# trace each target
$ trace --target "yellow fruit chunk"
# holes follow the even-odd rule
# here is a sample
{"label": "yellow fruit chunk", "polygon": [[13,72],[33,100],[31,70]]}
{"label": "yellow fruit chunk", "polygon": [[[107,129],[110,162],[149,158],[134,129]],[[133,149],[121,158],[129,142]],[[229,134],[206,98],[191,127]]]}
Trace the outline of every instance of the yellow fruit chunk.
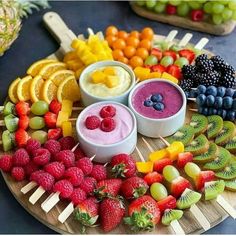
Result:
{"label": "yellow fruit chunk", "polygon": [[44,84],[44,80],[43,79],[40,75],[38,75],[34,77],[31,83],[30,88],[30,94],[31,100],[33,103],[36,102],[41,99],[41,92]]}
{"label": "yellow fruit chunk", "polygon": [[27,73],[27,74],[32,76],[33,77],[37,75],[43,66],[45,66],[45,65],[50,63],[57,62],[57,60],[53,59],[43,59],[35,62],[28,68]]}
{"label": "yellow fruit chunk", "polygon": [[84,66],[80,68],[81,69],[76,70],[75,74],[77,81],[79,79],[82,72],[85,68],[87,66]]}
{"label": "yellow fruit chunk", "polygon": [[177,79],[173,76],[166,72],[164,72],[161,77],[162,78],[169,80],[177,84],[178,84],[178,79]]}
{"label": "yellow fruit chunk", "polygon": [[67,99],[73,101],[73,102],[81,100],[80,99],[80,92],[78,84],[74,76],[71,76],[67,78],[59,85],[57,92],[57,98],[59,102],[62,102],[62,100]]}
{"label": "yellow fruit chunk", "polygon": [[75,71],[84,66],[83,62],[78,58],[79,59],[70,60],[66,62],[68,69]]}
{"label": "yellow fruit chunk", "polygon": [[69,136],[73,136],[72,123],[69,121],[64,121],[62,124],[62,129],[63,137]]}
{"label": "yellow fruit chunk", "polygon": [[57,92],[58,88],[51,80],[47,80],[46,82],[45,80],[42,90],[41,95],[43,100],[49,104],[52,100],[57,98]]}
{"label": "yellow fruit chunk", "polygon": [[8,95],[10,99],[13,103],[17,103],[18,101],[17,91],[17,87],[21,79],[19,78],[15,79],[10,85],[8,91]]}
{"label": "yellow fruit chunk", "polygon": [[134,69],[135,76],[141,81],[149,78],[150,70],[149,68],[137,67]]}
{"label": "yellow fruit chunk", "polygon": [[69,70],[59,70],[55,72],[49,77],[49,81],[50,80],[57,86],[59,86],[62,81],[70,76],[74,76],[75,75],[73,71]]}
{"label": "yellow fruit chunk", "polygon": [[30,98],[30,86],[32,81],[32,77],[29,75],[26,76],[19,81],[17,88],[17,96],[20,101],[26,101],[30,100],[31,96]]}
{"label": "yellow fruit chunk", "polygon": [[68,112],[62,111],[61,110],[58,114],[56,125],[58,127],[62,127],[62,123],[66,121],[68,121],[69,117],[69,116]]}
{"label": "yellow fruit chunk", "polygon": [[71,60],[76,59],[78,58],[75,51],[71,51],[67,53],[66,53],[63,59],[63,62],[67,63],[66,62]]}
{"label": "yellow fruit chunk", "polygon": [[119,77],[117,76],[107,76],[106,81],[106,86],[110,88],[116,87],[119,83]]}
{"label": "yellow fruit chunk", "polygon": [[168,151],[169,158],[173,160],[174,162],[177,158],[179,153],[185,152],[184,151],[184,146],[182,142],[176,141],[174,142],[170,145],[170,146],[166,148],[167,153]]}
{"label": "yellow fruit chunk", "polygon": [[168,155],[168,151],[167,153],[166,149],[162,149],[157,151],[156,151],[149,154],[149,160],[153,162],[154,162],[161,159],[170,157]]}
{"label": "yellow fruit chunk", "polygon": [[72,109],[73,103],[71,100],[65,99],[63,100],[62,101],[62,106],[61,111],[64,111],[68,113],[69,114],[69,118],[70,117],[72,113]]}
{"label": "yellow fruit chunk", "polygon": [[39,74],[40,75],[46,80],[49,79],[49,78],[55,71],[62,70],[66,69],[66,64],[62,62],[51,62],[53,63],[49,63],[45,65],[40,69]]}
{"label": "yellow fruit chunk", "polygon": [[149,161],[145,162],[136,162],[136,167],[138,171],[138,172],[143,173],[149,173],[153,171],[153,162]]}
{"label": "yellow fruit chunk", "polygon": [[105,67],[107,68],[103,69],[103,73],[107,75],[116,75],[115,69],[112,67]]}
{"label": "yellow fruit chunk", "polygon": [[85,47],[86,43],[82,40],[78,39],[74,39],[71,44],[71,47],[74,49],[76,49],[82,45],[84,45]]}
{"label": "yellow fruit chunk", "polygon": [[148,76],[148,78],[161,78],[161,73],[159,72],[151,72]]}
{"label": "yellow fruit chunk", "polygon": [[96,84],[99,83],[104,83],[106,79],[106,74],[99,70],[96,71],[91,74],[92,82]]}

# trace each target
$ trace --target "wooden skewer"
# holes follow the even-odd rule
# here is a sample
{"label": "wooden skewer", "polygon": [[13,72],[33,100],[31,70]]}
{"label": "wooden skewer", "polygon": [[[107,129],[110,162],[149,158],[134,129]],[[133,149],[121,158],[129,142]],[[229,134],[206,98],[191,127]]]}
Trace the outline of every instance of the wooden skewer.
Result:
{"label": "wooden skewer", "polygon": [[196,98],[186,98],[190,101],[196,102]]}
{"label": "wooden skewer", "polygon": [[166,36],[165,40],[166,42],[170,42],[174,40],[174,39],[178,33],[178,31],[176,30],[172,30],[172,32],[171,30],[167,36]]}
{"label": "wooden skewer", "polygon": [[142,139],[147,146],[150,151],[150,152],[154,152],[154,150],[146,140],[146,138],[145,140],[142,136]]}
{"label": "wooden skewer", "polygon": [[195,109],[190,108],[189,111],[198,112],[198,111],[199,110]]}
{"label": "wooden skewer", "polygon": [[183,47],[187,45],[193,36],[194,35],[190,33],[186,33],[183,38],[182,38],[178,44],[178,46]]}
{"label": "wooden skewer", "polygon": [[209,39],[204,37],[195,45],[195,47],[193,48],[197,49],[202,50],[206,45],[209,41]]}

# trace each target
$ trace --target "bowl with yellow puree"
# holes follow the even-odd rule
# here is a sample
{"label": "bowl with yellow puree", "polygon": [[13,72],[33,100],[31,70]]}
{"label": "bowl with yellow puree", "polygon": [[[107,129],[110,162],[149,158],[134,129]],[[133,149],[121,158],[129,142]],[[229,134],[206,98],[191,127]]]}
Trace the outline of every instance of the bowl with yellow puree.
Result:
{"label": "bowl with yellow puree", "polygon": [[104,101],[113,101],[121,103],[127,106],[128,100],[128,96],[135,84],[135,77],[134,73],[130,67],[123,63],[115,61],[102,61],[90,65],[83,71],[80,77],[79,81],[82,101],[85,106],[88,106],[94,103]]}

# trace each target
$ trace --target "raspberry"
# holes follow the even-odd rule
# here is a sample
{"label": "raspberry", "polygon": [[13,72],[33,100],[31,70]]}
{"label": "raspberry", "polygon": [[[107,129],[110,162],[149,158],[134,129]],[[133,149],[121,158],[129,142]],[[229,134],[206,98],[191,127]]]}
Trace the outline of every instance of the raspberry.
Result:
{"label": "raspberry", "polygon": [[82,158],[86,156],[82,149],[79,147],[78,146],[74,152],[75,158],[77,160]]}
{"label": "raspberry", "polygon": [[44,148],[40,148],[38,149],[33,152],[33,156],[34,156],[33,160],[35,163],[36,164],[42,166],[47,165],[45,164],[49,163],[51,156],[50,152],[46,149]]}
{"label": "raspberry", "polygon": [[80,185],[83,180],[84,176],[83,172],[82,171],[82,170],[77,167],[71,167],[66,170],[64,175],[65,179],[67,179],[71,182],[74,187],[75,185],[75,187]]}
{"label": "raspberry", "polygon": [[91,158],[85,157],[83,158],[82,158],[76,162],[76,166],[82,170],[84,174],[84,175],[88,175],[92,172],[93,166],[93,164],[91,160],[89,159]]}
{"label": "raspberry", "polygon": [[103,180],[107,178],[107,173],[106,168],[102,165],[94,165],[92,171],[90,175],[98,181],[99,181]]}
{"label": "raspberry", "polygon": [[33,172],[37,171],[39,168],[31,159],[30,162],[25,166],[24,167],[25,172],[26,176],[30,176]]}
{"label": "raspberry", "polygon": [[100,119],[96,116],[88,116],[85,121],[85,125],[87,129],[93,130],[99,127],[100,125]]}
{"label": "raspberry", "polygon": [[62,162],[65,166],[67,168],[71,167],[75,165],[75,157],[73,152],[69,150],[62,150],[64,151],[59,151],[61,152],[57,153],[55,157],[56,161]]}
{"label": "raspberry", "polygon": [[25,176],[25,172],[23,168],[24,167],[13,167],[11,171],[11,175],[16,181],[20,181],[24,180]]}
{"label": "raspberry", "polygon": [[63,176],[65,172],[65,167],[62,163],[58,162],[52,162],[48,164],[44,167],[44,170],[50,174],[56,179],[60,179],[62,176],[63,178]]}
{"label": "raspberry", "polygon": [[51,139],[52,140],[48,140],[44,145],[44,149],[45,148],[53,155],[54,155],[59,152],[61,151],[61,145],[58,141]]}
{"label": "raspberry", "polygon": [[76,190],[75,188],[71,196],[70,197],[71,200],[76,207],[79,203],[80,203],[86,199],[87,195],[85,191],[80,188],[76,188]]}
{"label": "raspberry", "polygon": [[45,171],[41,170],[40,170],[33,172],[30,176],[30,181],[32,181],[36,182],[36,181],[41,175],[45,173]]}
{"label": "raspberry", "polygon": [[73,137],[69,136],[68,136],[61,138],[59,141],[61,145],[61,150],[71,150],[76,144],[76,143]]}
{"label": "raspberry", "polygon": [[30,159],[29,155],[25,149],[23,148],[18,149],[14,154],[13,157],[13,165],[16,166],[24,166],[29,163]]}
{"label": "raspberry", "polygon": [[102,131],[106,132],[110,132],[114,130],[116,126],[115,120],[109,117],[108,118],[104,118],[101,123],[101,126],[100,127]]}
{"label": "raspberry", "polygon": [[45,190],[48,191],[50,191],[52,188],[55,180],[53,176],[46,172],[42,173],[41,175],[37,176],[39,178],[36,178],[35,182]]}
{"label": "raspberry", "polygon": [[60,197],[65,198],[69,198],[73,192],[73,185],[67,180],[61,180],[59,181],[54,184],[53,191],[56,192],[60,192]]}
{"label": "raspberry", "polygon": [[29,154],[30,154],[34,153],[32,152],[40,148],[41,146],[41,145],[39,141],[31,138],[31,139],[28,140],[26,145],[26,149]]}
{"label": "raspberry", "polygon": [[85,191],[88,195],[92,195],[94,190],[96,189],[97,183],[96,179],[92,177],[85,177],[81,184],[80,183],[80,188]]}
{"label": "raspberry", "polygon": [[103,118],[112,117],[116,115],[116,109],[115,107],[110,105],[111,106],[105,106],[101,109],[100,114],[101,117]]}
{"label": "raspberry", "polygon": [[2,157],[1,155],[0,162],[0,169],[5,172],[7,172],[11,171],[12,166],[13,164],[13,160],[11,155],[3,155]]}

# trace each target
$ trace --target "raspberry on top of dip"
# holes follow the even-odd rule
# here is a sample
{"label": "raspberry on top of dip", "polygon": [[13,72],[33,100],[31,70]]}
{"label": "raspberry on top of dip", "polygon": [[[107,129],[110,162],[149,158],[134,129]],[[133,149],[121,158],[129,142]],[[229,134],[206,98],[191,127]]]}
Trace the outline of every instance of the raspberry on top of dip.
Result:
{"label": "raspberry on top of dip", "polygon": [[183,98],[181,94],[176,87],[169,83],[162,81],[151,81],[140,86],[135,90],[131,99],[132,105],[137,112],[142,115],[148,118],[157,119],[161,119],[170,117],[176,114],[181,108],[183,104]]}

